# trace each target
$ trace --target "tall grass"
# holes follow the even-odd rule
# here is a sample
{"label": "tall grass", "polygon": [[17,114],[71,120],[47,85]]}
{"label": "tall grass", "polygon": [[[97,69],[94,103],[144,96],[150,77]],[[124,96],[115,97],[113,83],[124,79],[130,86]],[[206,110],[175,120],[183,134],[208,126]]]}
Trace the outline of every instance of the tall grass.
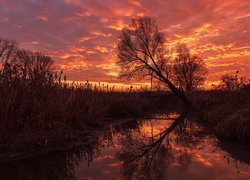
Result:
{"label": "tall grass", "polygon": [[91,89],[83,85],[67,85],[60,82],[56,82],[44,84],[35,83],[20,79],[15,79],[10,82],[3,81],[0,85],[0,118],[0,138],[2,142],[14,142],[31,141],[33,142],[38,141],[51,140],[51,141],[64,139],[74,135],[89,126],[94,126],[101,125],[103,121],[112,118],[138,116],[147,111],[149,103],[146,99],[147,94],[142,92],[123,92],[107,91],[96,89]]}
{"label": "tall grass", "polygon": [[113,88],[104,88],[100,86],[92,86],[88,81],[84,84],[66,84],[66,77],[62,80],[63,74],[52,71],[52,64],[53,62],[51,58],[40,53],[36,53],[29,51],[20,50],[12,47],[16,45],[8,41],[3,41],[0,45],[6,47],[10,50],[0,55],[0,143],[14,144],[17,143],[39,143],[61,141],[78,136],[79,134],[83,135],[87,133],[85,130],[92,126],[101,126],[105,120],[112,118],[123,117],[130,117],[140,115],[147,110],[149,104],[146,99],[147,93],[130,91],[126,92],[115,92]]}
{"label": "tall grass", "polygon": [[207,122],[209,126],[207,127],[212,129],[219,137],[224,138],[234,139],[239,141],[248,142],[250,141],[250,88],[244,88],[233,91],[231,90],[216,90],[204,91],[189,93],[188,98],[192,101],[193,105],[199,112],[201,116],[201,120]]}
{"label": "tall grass", "polygon": [[86,83],[74,83],[68,84],[65,77],[62,72],[58,73],[53,70],[53,60],[49,56],[39,53],[20,49],[18,45],[15,41],[11,41],[0,38],[0,134],[0,144],[38,144],[58,142],[86,135],[87,136],[91,134],[91,127],[103,126],[109,119],[140,116],[154,112],[160,106],[150,103],[153,101],[149,97],[157,95],[162,92],[143,92],[135,91],[131,88],[127,91],[121,92],[115,91],[114,87],[102,84],[97,85],[93,85],[87,81]]}

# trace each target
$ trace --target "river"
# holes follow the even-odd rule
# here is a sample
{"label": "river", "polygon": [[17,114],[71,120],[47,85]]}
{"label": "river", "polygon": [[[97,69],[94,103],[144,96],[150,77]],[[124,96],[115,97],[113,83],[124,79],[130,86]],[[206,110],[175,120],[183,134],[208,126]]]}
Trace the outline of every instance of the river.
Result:
{"label": "river", "polygon": [[228,142],[218,139],[206,128],[192,120],[188,116],[172,113],[157,116],[151,119],[135,119],[111,124],[104,130],[98,132],[88,143],[84,142],[81,146],[64,152],[59,152],[19,161],[7,162],[0,164],[0,180],[29,179],[35,180],[78,179],[98,179],[102,180],[115,179],[217,179],[250,179],[250,146],[240,144],[233,142]]}

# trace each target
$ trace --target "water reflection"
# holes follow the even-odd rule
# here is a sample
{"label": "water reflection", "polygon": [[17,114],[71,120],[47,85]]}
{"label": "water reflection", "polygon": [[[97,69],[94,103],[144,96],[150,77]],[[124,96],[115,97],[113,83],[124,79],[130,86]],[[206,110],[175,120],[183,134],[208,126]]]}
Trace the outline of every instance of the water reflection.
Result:
{"label": "water reflection", "polygon": [[[191,160],[191,156],[188,152],[190,148],[195,149],[200,142],[205,140],[205,134],[203,130],[186,119],[186,114],[182,114],[177,117],[168,118],[172,121],[165,122],[157,120],[144,122],[144,123],[139,131],[131,131],[127,130],[125,134],[120,141],[121,143],[121,148],[117,154],[118,159],[123,162],[123,166],[121,171],[124,177],[128,179],[134,178],[137,179],[161,179],[166,178],[166,170],[170,165],[174,163],[178,163],[179,169],[183,170],[187,169]],[[177,158],[176,156],[176,152],[178,152]],[[175,133],[171,134],[172,130]]]}
{"label": "water reflection", "polygon": [[[112,124],[109,128],[101,130],[86,143],[74,149],[64,152],[59,152],[42,157],[38,157],[23,161],[0,163],[0,179],[74,179],[172,179],[182,179],[188,177],[190,179],[212,179],[219,178],[230,179],[234,178],[241,179],[248,179],[250,175],[249,156],[245,157],[243,152],[249,152],[249,146],[229,145],[219,141],[209,133],[204,128],[193,121],[189,114],[184,113],[180,115],[175,113],[163,116],[158,116],[158,120],[152,119],[147,119],[133,120],[122,123]],[[234,150],[236,146],[242,148],[239,150]]]}
{"label": "water reflection", "polygon": [[38,157],[16,162],[7,162],[0,164],[0,180],[14,180],[19,179],[24,180],[28,179],[33,180],[52,180],[63,179],[67,180],[76,179],[74,171],[75,166],[81,161],[85,161],[88,163],[92,162],[94,159],[100,155],[100,147],[98,142],[92,142],[71,150],[67,152],[61,152],[55,153],[45,156]]}

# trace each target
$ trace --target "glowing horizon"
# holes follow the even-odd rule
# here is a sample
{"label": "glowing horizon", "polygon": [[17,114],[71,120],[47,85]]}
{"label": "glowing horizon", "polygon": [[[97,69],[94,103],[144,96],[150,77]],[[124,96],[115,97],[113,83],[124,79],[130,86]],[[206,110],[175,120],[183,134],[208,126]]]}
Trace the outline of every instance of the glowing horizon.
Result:
{"label": "glowing horizon", "polygon": [[[218,82],[222,74],[231,73],[235,73],[238,69],[242,75],[250,79],[250,5],[250,1],[246,0],[231,0],[227,1],[219,0],[216,1],[212,0],[197,1],[193,0],[179,0],[174,2],[170,0],[125,0],[121,1],[113,0],[64,0],[44,1],[20,0],[14,1],[0,0],[0,36],[7,39],[16,40],[23,48],[41,52],[51,55],[55,61],[55,65],[60,69],[63,69],[69,80],[74,81],[84,81],[88,80],[98,82],[119,83],[117,76],[119,67],[116,66],[117,52],[116,47],[119,35],[123,27],[129,25],[132,17],[141,16],[150,16],[154,18],[159,26],[165,33],[168,47],[172,47],[179,43],[186,43],[192,50],[196,54],[205,60],[209,71],[207,85]],[[131,84],[138,82],[132,80]]]}

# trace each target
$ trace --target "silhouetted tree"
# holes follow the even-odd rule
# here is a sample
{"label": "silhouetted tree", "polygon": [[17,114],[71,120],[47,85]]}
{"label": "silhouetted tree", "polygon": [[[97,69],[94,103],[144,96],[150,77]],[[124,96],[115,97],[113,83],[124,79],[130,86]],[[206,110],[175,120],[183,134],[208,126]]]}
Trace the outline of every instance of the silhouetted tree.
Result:
{"label": "silhouetted tree", "polygon": [[184,94],[170,81],[168,72],[168,68],[169,60],[168,53],[164,45],[165,41],[164,33],[160,31],[155,22],[152,18],[148,17],[141,17],[133,19],[130,27],[123,29],[121,34],[118,46],[119,52],[118,56],[119,58],[118,63],[121,68],[121,76],[129,78],[129,79],[135,76],[144,77],[152,77],[166,84],[173,93],[178,96],[182,98],[187,105],[187,100]]}
{"label": "silhouetted tree", "polygon": [[16,60],[17,58],[18,44],[14,41],[7,40],[0,37],[0,84],[4,83],[6,86],[6,83],[11,82],[17,77],[19,77],[19,72],[17,62]]}
{"label": "silhouetted tree", "polygon": [[189,91],[197,89],[199,86],[203,85],[207,74],[207,69],[206,69],[204,61],[200,58],[194,55],[191,55],[189,50],[186,45],[182,44],[177,46],[177,52],[178,54],[174,61],[173,70],[173,75],[177,85],[181,89],[185,91]]}
{"label": "silhouetted tree", "polygon": [[221,79],[222,82],[220,84],[218,88],[223,90],[227,90],[232,91],[241,89],[245,87],[249,86],[250,82],[250,80],[249,80],[242,76],[243,77],[239,77],[238,75],[239,71],[236,71],[235,75],[233,75],[227,74],[222,76]]}
{"label": "silhouetted tree", "polygon": [[0,38],[0,81],[4,81],[11,82],[17,79],[29,80],[38,82],[39,79],[39,83],[47,81],[51,81],[51,82],[56,79],[58,78],[53,76],[56,74],[53,72],[51,66],[52,68],[53,61],[50,57],[45,55],[41,53],[24,50],[19,49],[18,45],[15,41],[11,41]]}
{"label": "silhouetted tree", "polygon": [[0,63],[4,63],[9,62],[9,61],[14,59],[16,57],[16,53],[18,49],[18,46],[16,42],[15,41],[11,41],[4,39],[3,40],[0,36]]}
{"label": "silhouetted tree", "polygon": [[50,56],[47,56],[41,53],[29,51],[27,50],[19,50],[17,53],[18,60],[20,64],[21,68],[23,72],[24,77],[30,80],[40,80],[45,81],[49,79],[52,75],[52,71],[51,66],[52,68],[53,61]]}

